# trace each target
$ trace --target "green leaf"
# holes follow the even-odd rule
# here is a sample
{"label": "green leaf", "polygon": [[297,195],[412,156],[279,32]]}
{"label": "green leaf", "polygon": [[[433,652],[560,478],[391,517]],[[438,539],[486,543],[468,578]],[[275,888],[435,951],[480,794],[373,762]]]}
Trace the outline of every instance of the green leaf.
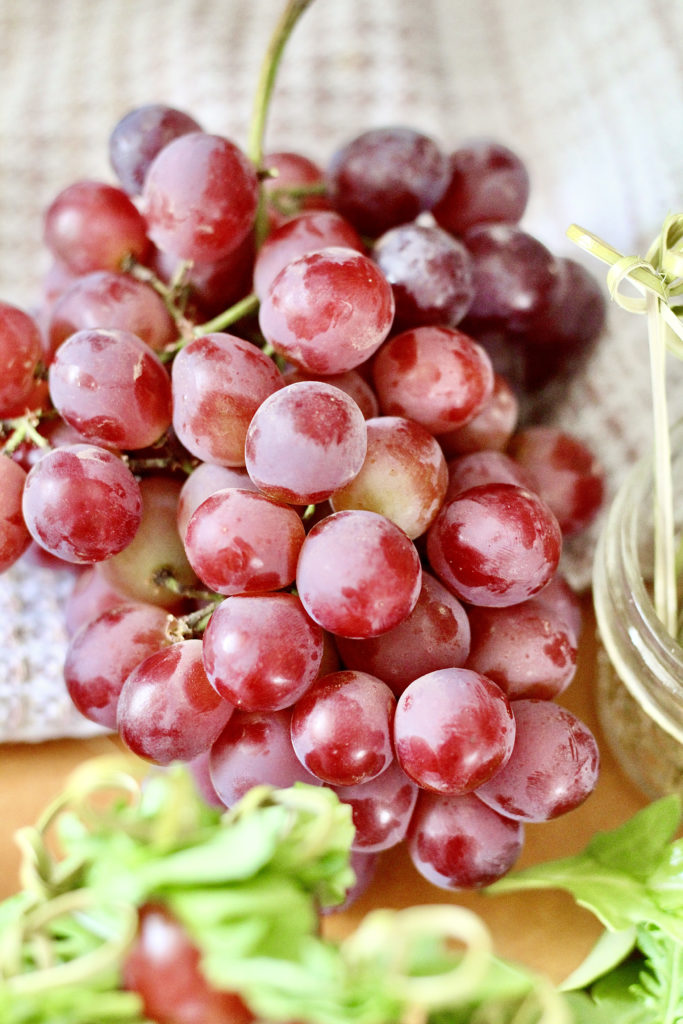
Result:
{"label": "green leaf", "polygon": [[668,846],[675,834],[681,819],[681,799],[676,795],[670,795],[650,804],[634,815],[627,822],[612,830],[595,833],[585,849],[596,861],[606,867],[624,870],[633,877],[644,881],[650,876],[662,857],[666,855]]}
{"label": "green leaf", "polygon": [[680,803],[677,797],[666,797],[646,807],[617,829],[596,835],[581,854],[540,864],[508,875],[489,887],[487,891],[494,894],[535,888],[561,888],[571,893],[578,904],[593,912],[610,931],[621,931],[646,922],[655,924],[678,942],[683,943],[683,859],[678,845],[668,843],[680,817]]}
{"label": "green leaf", "polygon": [[567,991],[586,988],[619,964],[631,953],[635,946],[636,940],[636,929],[635,927],[621,931],[605,931],[584,960],[560,985],[561,991]]}
{"label": "green leaf", "polygon": [[646,959],[647,970],[641,971],[638,981],[633,990],[647,1008],[652,1011],[658,1024],[674,1024],[683,1020],[683,946],[671,942],[668,936],[656,928],[647,926],[639,929],[638,944]]}

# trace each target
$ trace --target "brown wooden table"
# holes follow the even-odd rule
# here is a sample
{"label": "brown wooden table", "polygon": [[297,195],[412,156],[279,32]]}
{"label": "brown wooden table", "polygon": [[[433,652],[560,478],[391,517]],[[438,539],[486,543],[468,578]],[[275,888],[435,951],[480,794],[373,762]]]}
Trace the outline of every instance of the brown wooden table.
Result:
{"label": "brown wooden table", "polygon": [[[460,894],[447,893],[431,886],[416,873],[401,846],[382,855],[377,876],[370,890],[348,911],[326,918],[327,934],[336,938],[348,933],[362,915],[375,906],[398,908],[414,904],[455,902],[469,907],[481,915],[491,928],[497,952],[546,973],[557,983],[582,960],[601,931],[591,914],[575,906],[571,898],[560,892],[548,891],[492,897],[480,893]],[[602,763],[599,786],[583,806],[554,822],[527,826],[525,847],[518,867],[580,851],[594,832],[616,826],[645,804],[645,799],[621,774],[604,744],[596,720],[593,699],[595,660],[595,629],[590,600],[584,599],[585,623],[576,678],[561,699],[595,731],[601,747]],[[109,736],[87,740],[65,740],[34,744],[8,744],[0,747],[1,768],[0,815],[3,831],[0,846],[0,898],[17,889],[18,852],[11,839],[15,828],[33,822],[40,811],[60,789],[68,772],[83,760],[117,748],[117,741]]]}

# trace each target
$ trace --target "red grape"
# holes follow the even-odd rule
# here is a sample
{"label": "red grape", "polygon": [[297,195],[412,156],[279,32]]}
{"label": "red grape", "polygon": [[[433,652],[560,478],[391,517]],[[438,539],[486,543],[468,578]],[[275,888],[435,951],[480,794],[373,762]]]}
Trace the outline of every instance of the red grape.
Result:
{"label": "red grape", "polygon": [[266,339],[280,355],[308,372],[329,375],[345,372],[358,366],[374,354],[388,335],[394,317],[394,301],[391,287],[377,266],[369,257],[348,248],[333,247],[307,253],[287,264],[276,276],[262,300],[259,313],[259,324]]}
{"label": "red grape", "polygon": [[416,678],[438,669],[464,666],[468,655],[470,644],[470,628],[468,614],[458,599],[432,575],[423,570],[421,592],[415,607],[402,623],[382,635],[367,639],[352,639],[339,636],[334,640],[345,667],[362,671],[376,676],[386,682],[397,696]]}
{"label": "red grape", "polygon": [[465,668],[448,668],[434,671],[418,678],[408,685],[399,698],[394,723],[394,741],[397,760],[407,775],[423,788],[446,794],[458,794],[472,791],[496,774],[508,760],[512,752],[515,734],[515,721],[507,698],[499,686],[479,673]]}
{"label": "red grape", "polygon": [[335,787],[335,791],[342,802],[350,805],[355,832],[352,848],[369,853],[391,848],[401,842],[405,837],[418,796],[418,788],[394,760],[379,776],[356,785]]}
{"label": "red grape", "polygon": [[40,330],[34,318],[19,308],[8,303],[0,301],[0,364],[2,368],[2,377],[0,381],[0,416],[9,418],[15,414],[16,406],[28,401],[34,386],[35,373],[43,354],[43,346]]}
{"label": "red grape", "polygon": [[396,329],[403,330],[417,326],[436,325],[455,327],[464,317],[474,297],[474,284],[470,254],[465,246],[438,227],[429,224],[407,223],[393,228],[377,239],[372,250],[372,256],[392,286],[396,307],[394,325]]}
{"label": "red grape", "polygon": [[472,794],[446,796],[428,792],[421,792],[411,821],[408,838],[408,850],[415,868],[430,882],[439,888],[447,890],[476,889],[488,885],[508,872],[515,864],[521,852],[524,838],[524,824],[502,816],[486,806]]}
{"label": "red grape", "polygon": [[127,676],[120,693],[117,710],[117,728],[125,745],[140,757],[161,764],[168,764],[175,760],[190,761],[212,746],[233,712],[233,706],[218,695],[207,679],[202,662],[202,640],[187,638],[146,656]]}
{"label": "red grape", "polygon": [[223,333],[212,333],[193,340],[176,355],[172,369],[173,427],[181,443],[201,460],[231,466],[244,466],[244,445],[248,426],[255,411],[266,398],[282,386],[282,378],[273,361],[254,345],[236,336]]}
{"label": "red grape", "polygon": [[476,795],[488,806],[505,816],[521,821],[538,822],[552,819],[574,809],[586,800],[596,785],[599,767],[599,752],[593,733],[576,715],[552,701],[525,698],[511,704],[517,727],[515,745],[509,761],[493,778],[478,789]]}
{"label": "red grape", "polygon": [[493,483],[471,488],[445,504],[427,536],[427,552],[432,569],[461,599],[470,603],[489,606],[503,606],[515,604],[534,595],[550,581],[558,566],[562,545],[561,530],[551,510],[536,494],[511,484]]}
{"label": "red grape", "polygon": [[65,624],[68,635],[72,637],[84,625],[109,609],[128,602],[130,600],[109,584],[96,566],[89,566],[79,572],[65,604]]}
{"label": "red grape", "polygon": [[330,201],[324,194],[320,194],[317,190],[324,189],[324,173],[316,163],[304,155],[295,152],[281,151],[267,154],[262,161],[269,174],[263,181],[263,188],[268,206],[268,220],[271,232],[293,216],[315,209],[330,209]]}
{"label": "red grape", "polygon": [[75,274],[85,274],[98,270],[119,270],[127,258],[131,257],[143,261],[150,249],[144,218],[124,191],[103,182],[86,180],[76,182],[66,187],[49,206],[45,214],[44,239],[49,251]]}
{"label": "red grape", "polygon": [[439,435],[439,442],[447,458],[462,454],[483,450],[504,450],[517,426],[519,415],[519,400],[507,380],[500,373],[495,373],[492,393],[488,401],[477,415],[459,428]]}
{"label": "red grape", "polygon": [[74,704],[85,717],[111,729],[116,729],[117,705],[122,686],[130,672],[146,657],[171,643],[169,628],[173,618],[164,610],[155,605],[135,604],[118,604],[84,625],[71,639],[66,655],[64,673],[67,689]]}
{"label": "red grape", "polygon": [[257,712],[235,711],[220,735],[212,745],[209,757],[210,778],[217,794],[226,807],[231,808],[254,786],[263,784],[286,788],[299,781],[312,785],[321,785],[322,781],[307,770],[296,755],[291,741],[291,708],[273,712]]}
{"label": "red grape", "polygon": [[498,684],[511,700],[529,697],[551,699],[563,692],[572,680],[576,671],[577,653],[576,641],[572,630],[557,613],[553,613],[539,598],[531,598],[522,603],[502,608],[470,607],[471,644],[467,666],[480,672]]}
{"label": "red grape", "polygon": [[247,711],[275,711],[290,706],[307,690],[317,677],[323,653],[323,631],[306,613],[297,596],[286,593],[271,593],[263,595],[237,595],[226,598],[214,611],[203,636],[203,659],[208,678],[218,693],[237,708]]}
{"label": "red grape", "polygon": [[309,532],[301,549],[296,575],[297,591],[309,615],[331,633],[352,637],[372,637],[388,631],[403,621],[416,605],[421,587],[421,566],[416,549],[406,534],[385,517],[373,512],[354,510],[334,513],[316,524]]}
{"label": "red grape", "polygon": [[306,534],[300,516],[290,507],[274,502],[259,493],[233,488],[217,491],[203,501],[190,518],[185,535],[185,547],[190,563],[199,577],[210,588],[220,594],[263,593],[288,586],[295,580],[297,560]]}
{"label": "red grape", "polygon": [[315,381],[300,381],[286,386],[265,399],[254,414],[247,432],[245,446],[245,464],[250,477],[260,490],[273,499],[301,505],[323,501],[355,477],[363,464],[367,447],[367,425],[358,406],[346,393],[327,383]]}
{"label": "red grape", "polygon": [[201,262],[213,262],[226,257],[244,240],[254,223],[258,200],[258,180],[255,169],[243,152],[231,140],[199,131],[181,135],[162,148],[148,168],[143,188],[142,201],[150,237],[159,249],[173,253],[183,259]]}
{"label": "red grape", "polygon": [[430,137],[409,127],[397,126],[372,129],[361,134],[336,151],[328,165],[326,176],[330,198],[334,206],[364,235],[376,237],[394,226],[413,220],[422,212],[431,209],[442,196],[448,183],[449,166],[447,157]]}
{"label": "red grape", "polygon": [[140,449],[153,444],[166,432],[171,422],[171,383],[165,367],[148,346],[136,335],[124,330],[91,329],[78,331],[70,336],[58,349],[49,370],[50,396],[55,407],[65,421],[92,443],[124,450]]}
{"label": "red grape", "polygon": [[88,444],[73,444],[50,450],[29,472],[23,492],[23,516],[30,533],[37,542],[51,554],[72,563],[95,563],[110,558],[128,546],[135,536],[142,518],[142,499],[139,485],[130,470],[119,457],[104,449]]}
{"label": "red grape", "polygon": [[366,420],[379,415],[379,407],[377,398],[371,386],[365,379],[358,370],[353,369],[340,374],[326,376],[310,374],[294,367],[283,370],[283,377],[285,384],[295,383],[306,380],[323,380],[328,384],[335,386],[350,396],[360,408]]}
{"label": "red grape", "polygon": [[231,487],[256,491],[256,485],[252,482],[245,469],[227,467],[211,463],[200,463],[185,480],[179,494],[177,510],[177,525],[180,536],[184,538],[188,522],[194,512],[204,500],[217,491]]}
{"label": "red grape", "polygon": [[512,438],[508,449],[511,456],[533,476],[536,490],[553,511],[565,536],[570,536],[580,532],[593,522],[602,505],[605,492],[605,475],[602,467],[587,445],[578,438],[561,429],[549,426],[532,426],[520,431]]}
{"label": "red grape", "polygon": [[459,330],[436,326],[426,326],[409,330],[394,336],[382,346],[374,362],[374,381],[383,414],[403,416],[419,422],[434,434],[448,432],[466,423],[482,410],[492,395],[494,376],[490,360],[483,348]]}
{"label": "red grape", "polygon": [[450,501],[461,493],[473,487],[493,483],[507,483],[532,491],[536,490],[534,477],[522,466],[509,455],[497,450],[482,449],[455,458],[448,462],[448,483],[445,500]]}
{"label": "red grape", "polygon": [[528,200],[530,188],[529,174],[521,159],[507,147],[492,140],[481,138],[472,140],[457,148],[450,156],[450,180],[443,196],[433,209],[433,215],[439,224],[453,234],[460,235],[476,224],[484,222],[518,222],[524,213]]}
{"label": "red grape", "polygon": [[0,572],[3,572],[16,562],[31,544],[31,536],[22,517],[22,499],[27,473],[18,463],[0,453]]}
{"label": "red grape", "polygon": [[353,786],[375,778],[387,769],[393,760],[391,732],[396,703],[394,695],[386,684],[368,674],[349,670],[333,673],[318,680],[294,705],[291,723],[292,742],[298,758],[309,771],[324,782],[336,786]]}
{"label": "red grape", "polygon": [[473,260],[475,296],[463,326],[477,337],[482,331],[499,330],[526,338],[533,335],[535,327],[552,305],[560,289],[560,271],[556,259],[541,242],[514,224],[479,224],[468,231],[463,238]]}
{"label": "red grape", "polygon": [[147,903],[140,910],[138,934],[124,961],[122,975],[124,987],[139,994],[142,1000],[144,1016],[160,1024],[250,1024],[255,1018],[237,994],[212,989],[202,973],[200,951],[194,944],[185,930],[164,905]]}
{"label": "red grape", "polygon": [[149,285],[126,274],[103,270],[93,272],[77,278],[62,294],[52,309],[48,325],[49,352],[54,353],[69,336],[79,330],[98,328],[125,330],[136,335],[152,349],[159,352],[175,340],[177,333],[174,323],[161,297]]}

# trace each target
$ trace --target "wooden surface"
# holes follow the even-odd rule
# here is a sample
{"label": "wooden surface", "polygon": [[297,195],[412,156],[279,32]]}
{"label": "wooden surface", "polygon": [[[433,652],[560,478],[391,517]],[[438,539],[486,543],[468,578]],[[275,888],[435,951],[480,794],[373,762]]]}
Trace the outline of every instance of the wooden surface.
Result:
{"label": "wooden surface", "polygon": [[[456,902],[468,906],[482,916],[491,929],[497,952],[545,972],[557,983],[582,960],[601,931],[593,916],[574,905],[572,899],[559,892],[550,891],[491,897],[479,893],[463,894],[446,893],[431,886],[416,873],[401,846],[382,855],[374,885],[350,910],[327,918],[325,928],[330,936],[341,937],[353,927],[360,917],[373,907],[400,907],[424,903]],[[560,701],[580,716],[596,733],[600,744],[602,764],[599,786],[582,807],[553,822],[527,826],[525,846],[518,867],[580,851],[595,831],[610,828],[627,819],[646,802],[642,796],[619,772],[600,735],[592,702],[595,659],[594,622],[589,600],[584,601],[585,623],[576,678]],[[59,790],[69,771],[86,758],[116,749],[116,740],[106,737],[96,739],[55,741],[37,745],[10,744],[0,747],[1,766],[0,811],[3,832],[0,841],[0,898],[17,889],[18,853],[11,838],[16,828],[33,822],[40,811]]]}

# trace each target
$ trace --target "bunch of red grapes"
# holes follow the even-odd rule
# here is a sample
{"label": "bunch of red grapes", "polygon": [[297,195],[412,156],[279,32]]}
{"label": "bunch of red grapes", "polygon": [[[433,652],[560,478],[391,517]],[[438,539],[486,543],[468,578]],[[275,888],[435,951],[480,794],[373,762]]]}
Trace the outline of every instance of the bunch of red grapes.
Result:
{"label": "bunch of red grapes", "polygon": [[45,243],[55,260],[34,314],[0,302],[0,419],[0,568],[7,569],[31,547],[78,571],[67,613],[66,686],[82,715],[117,732],[132,751],[154,763],[189,762],[212,799],[230,808],[255,783],[329,785],[352,807],[358,879],[368,878],[377,853],[405,840],[417,870],[439,887],[483,887],[510,869],[521,851],[525,823],[550,820],[583,802],[597,783],[598,751],[590,729],[556,701],[575,674],[581,606],[559,569],[563,537],[579,533],[594,518],[603,497],[603,472],[580,439],[521,419],[524,397],[576,363],[597,339],[606,313],[600,289],[579,263],[556,256],[520,226],[530,182],[522,161],[503,145],[480,139],[447,154],[429,136],[405,126],[366,131],[338,150],[324,170],[297,153],[272,153],[257,168],[231,140],[206,132],[184,112],[158,105],[132,110],[110,136],[111,164],[120,184],[81,180],[63,190],[45,212]]}

